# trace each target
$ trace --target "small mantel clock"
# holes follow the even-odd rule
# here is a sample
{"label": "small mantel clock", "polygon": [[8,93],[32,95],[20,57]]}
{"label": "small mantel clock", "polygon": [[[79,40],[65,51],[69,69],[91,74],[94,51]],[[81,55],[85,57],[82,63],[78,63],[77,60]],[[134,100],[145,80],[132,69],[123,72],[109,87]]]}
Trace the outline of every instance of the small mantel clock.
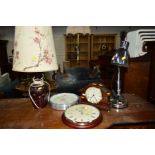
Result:
{"label": "small mantel clock", "polygon": [[99,108],[100,109],[105,110],[109,110],[110,106],[109,108],[109,98],[111,94],[109,90],[104,86],[104,84],[96,82],[92,83],[91,83],[86,86],[80,90],[81,94],[80,97],[81,103],[85,103],[93,105]]}

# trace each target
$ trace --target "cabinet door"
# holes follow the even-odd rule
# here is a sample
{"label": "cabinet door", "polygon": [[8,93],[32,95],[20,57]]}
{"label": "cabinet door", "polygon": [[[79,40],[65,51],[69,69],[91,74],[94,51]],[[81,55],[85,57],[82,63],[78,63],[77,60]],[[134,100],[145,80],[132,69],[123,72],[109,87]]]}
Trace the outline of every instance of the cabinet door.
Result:
{"label": "cabinet door", "polygon": [[6,64],[8,63],[7,50],[7,41],[3,40],[0,40],[0,67],[1,67]]}
{"label": "cabinet door", "polygon": [[150,46],[151,58],[150,72],[149,85],[149,90],[148,93],[149,91],[148,97],[149,95],[149,101],[152,101],[150,102],[155,103],[155,42],[153,42],[148,45],[149,46],[150,44],[151,48]]}
{"label": "cabinet door", "polygon": [[[83,67],[87,67],[89,66],[90,54],[90,35],[78,34],[74,35],[68,34],[70,35],[65,35],[65,39],[66,49],[65,53],[67,54],[65,54],[66,58],[65,56],[66,61],[69,61],[70,63],[70,67],[75,67],[79,66]],[[79,50],[78,52],[77,50],[77,45]]]}
{"label": "cabinet door", "polygon": [[8,41],[4,40],[0,40],[0,62],[1,74],[5,74],[3,73],[9,72],[11,66],[8,64],[7,48],[7,45]]}

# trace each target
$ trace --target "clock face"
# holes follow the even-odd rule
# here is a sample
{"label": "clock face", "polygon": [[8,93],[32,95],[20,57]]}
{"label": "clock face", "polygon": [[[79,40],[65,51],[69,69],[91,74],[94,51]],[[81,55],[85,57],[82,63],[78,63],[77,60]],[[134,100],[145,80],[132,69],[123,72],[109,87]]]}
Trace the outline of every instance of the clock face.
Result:
{"label": "clock face", "polygon": [[102,93],[100,89],[101,88],[93,87],[94,86],[90,87],[86,90],[85,94],[88,102],[95,104],[99,103],[102,99]]}
{"label": "clock face", "polygon": [[101,120],[101,114],[99,110],[95,107],[90,105],[84,104],[76,104],[78,105],[74,105],[70,107],[64,112],[63,117],[63,121],[68,125],[72,127],[81,128],[89,128],[94,126],[98,124]]}

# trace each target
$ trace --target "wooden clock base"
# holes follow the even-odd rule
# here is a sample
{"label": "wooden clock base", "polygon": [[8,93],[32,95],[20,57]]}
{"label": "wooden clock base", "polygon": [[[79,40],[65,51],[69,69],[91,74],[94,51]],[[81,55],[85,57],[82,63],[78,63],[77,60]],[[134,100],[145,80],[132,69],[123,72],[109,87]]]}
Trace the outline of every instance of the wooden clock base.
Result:
{"label": "wooden clock base", "polygon": [[62,120],[64,123],[65,124],[70,127],[75,128],[83,129],[92,128],[98,125],[102,120],[102,115],[99,109],[95,107],[90,105],[78,104],[76,105],[74,105],[70,107],[64,112],[62,116]]}
{"label": "wooden clock base", "polygon": [[93,128],[99,124],[102,120],[102,115],[101,115],[94,121],[90,123],[82,123],[78,122],[80,123],[75,123],[67,119],[63,113],[62,118],[62,119],[64,123],[65,124],[70,127],[72,128],[83,129],[88,129]]}

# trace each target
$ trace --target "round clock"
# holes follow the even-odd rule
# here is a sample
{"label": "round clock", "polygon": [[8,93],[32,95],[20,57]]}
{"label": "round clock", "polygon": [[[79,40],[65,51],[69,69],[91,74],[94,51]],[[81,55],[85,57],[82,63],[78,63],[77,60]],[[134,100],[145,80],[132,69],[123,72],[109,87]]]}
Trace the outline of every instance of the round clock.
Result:
{"label": "round clock", "polygon": [[73,128],[82,128],[80,129],[88,128],[92,128],[98,125],[102,120],[102,115],[98,108],[95,107],[90,105],[84,104],[76,104],[78,105],[74,105],[70,107],[63,113],[62,118],[63,122],[67,125]]}
{"label": "round clock", "polygon": [[51,95],[50,102],[50,103],[53,109],[60,110],[64,110],[71,106],[72,105],[76,104],[77,103],[78,103],[79,98],[76,94],[70,93],[59,93],[57,94],[56,94],[52,96]]}
{"label": "round clock", "polygon": [[90,86],[92,87],[88,87],[85,92],[86,98],[88,102],[95,104],[99,103],[102,99],[102,94],[101,89],[95,86]]}
{"label": "round clock", "polygon": [[102,83],[90,83],[81,90],[81,94],[80,99],[81,97],[81,102],[86,102],[98,107],[99,108],[106,109],[108,110],[109,97],[111,93],[110,92]]}

